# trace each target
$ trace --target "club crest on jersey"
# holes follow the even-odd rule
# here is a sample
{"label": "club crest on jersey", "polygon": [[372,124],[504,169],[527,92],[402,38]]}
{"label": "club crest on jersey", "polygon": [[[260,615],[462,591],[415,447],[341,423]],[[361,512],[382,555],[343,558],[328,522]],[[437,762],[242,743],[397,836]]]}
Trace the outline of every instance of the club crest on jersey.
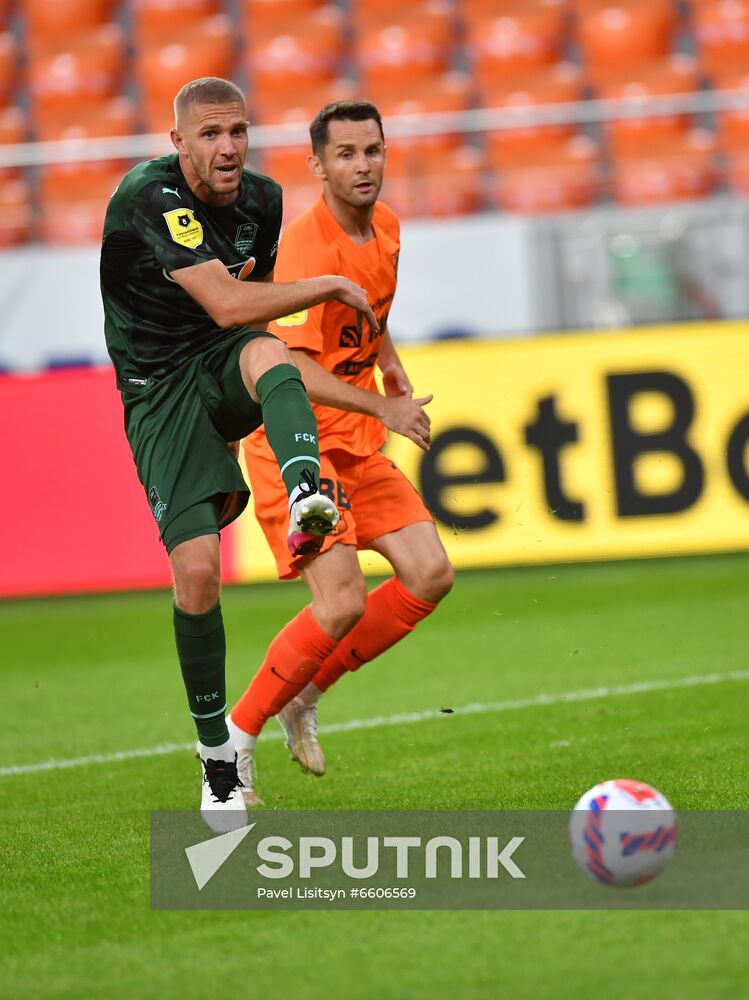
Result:
{"label": "club crest on jersey", "polygon": [[189,248],[195,248],[203,242],[203,228],[201,223],[196,219],[193,210],[186,208],[179,208],[163,213],[163,215],[168,227],[172,239],[180,245]]}
{"label": "club crest on jersey", "polygon": [[258,224],[250,222],[240,225],[237,230],[235,237],[234,244],[238,251],[243,254],[249,254],[253,247],[257,236],[258,228]]}

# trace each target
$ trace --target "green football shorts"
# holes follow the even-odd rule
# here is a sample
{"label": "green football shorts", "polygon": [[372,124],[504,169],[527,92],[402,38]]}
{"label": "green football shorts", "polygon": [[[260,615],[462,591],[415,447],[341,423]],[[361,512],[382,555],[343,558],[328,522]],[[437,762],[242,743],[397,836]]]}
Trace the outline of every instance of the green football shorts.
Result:
{"label": "green football shorts", "polygon": [[125,413],[125,428],[140,480],[144,488],[162,540],[168,552],[181,542],[200,535],[217,533],[239,515],[247,505],[250,491],[227,442],[238,441],[262,424],[262,409],[248,394],[239,370],[239,356],[245,344],[257,337],[273,335],[262,332],[243,331],[223,339],[205,353],[184,363],[173,372],[159,380],[148,379],[143,387],[129,387],[122,391]]}

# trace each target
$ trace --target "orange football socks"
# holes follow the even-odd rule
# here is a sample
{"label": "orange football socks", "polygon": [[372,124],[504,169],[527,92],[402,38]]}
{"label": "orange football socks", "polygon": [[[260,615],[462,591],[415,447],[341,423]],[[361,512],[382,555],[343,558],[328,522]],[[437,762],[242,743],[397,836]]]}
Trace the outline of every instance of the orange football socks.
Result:
{"label": "orange football socks", "polygon": [[311,681],[322,692],[326,690],[347,671],[353,671],[380,655],[412,631],[416,625],[436,608],[436,604],[424,601],[411,594],[396,577],[392,577],[369,593],[363,616],[354,627],[338,644]]}
{"label": "orange football socks", "polygon": [[258,735],[267,719],[278,712],[312,680],[321,665],[336,647],[336,642],[318,625],[308,605],[282,629],[270,644],[264,662],[244,694],[231,710],[232,721],[243,730],[254,735]]}

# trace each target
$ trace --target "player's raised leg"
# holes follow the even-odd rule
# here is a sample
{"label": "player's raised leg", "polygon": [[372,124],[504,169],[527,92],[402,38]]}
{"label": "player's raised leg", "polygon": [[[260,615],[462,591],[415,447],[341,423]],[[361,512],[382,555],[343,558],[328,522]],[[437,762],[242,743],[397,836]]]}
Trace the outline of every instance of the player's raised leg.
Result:
{"label": "player's raised leg", "polygon": [[288,546],[293,555],[314,554],[320,550],[324,537],[332,532],[340,518],[334,503],[318,489],[320,463],[316,421],[299,371],[285,345],[274,337],[256,337],[246,344],[240,356],[240,369],[245,387],[255,401],[261,405],[266,436],[276,458],[289,498]]}
{"label": "player's raised leg", "polygon": [[449,593],[454,581],[454,573],[433,523],[429,521],[420,521],[367,542],[367,547],[382,554],[393,567],[396,575],[374,589],[368,594],[364,613],[360,621],[344,637],[300,697],[307,703],[316,699],[347,672],[358,670],[363,664],[373,660],[406,636],[425,618],[434,611],[438,603]]}
{"label": "player's raised leg", "polygon": [[[201,791],[201,815],[212,829],[222,832],[246,825],[247,817],[238,775],[236,754],[225,723],[226,696],[225,673],[226,642],[220,603],[220,581],[219,537],[217,532],[209,534],[200,534],[177,543],[169,552],[174,579],[174,628],[177,650],[190,709],[198,734],[197,753],[200,758],[203,776]],[[212,519],[215,531],[215,514],[212,503],[205,503],[192,508],[174,528],[183,532],[210,530]]]}
{"label": "player's raised leg", "polygon": [[303,770],[319,775],[325,772],[325,760],[317,738],[316,705],[296,698],[309,684],[334,650],[339,639],[352,629],[365,610],[366,588],[353,545],[336,543],[327,551],[306,563],[301,572],[312,593],[312,602],[284,627],[269,646],[264,662],[245,693],[232,709],[228,726],[239,746],[252,745],[269,717],[276,714],[284,730],[292,758],[298,761]]}

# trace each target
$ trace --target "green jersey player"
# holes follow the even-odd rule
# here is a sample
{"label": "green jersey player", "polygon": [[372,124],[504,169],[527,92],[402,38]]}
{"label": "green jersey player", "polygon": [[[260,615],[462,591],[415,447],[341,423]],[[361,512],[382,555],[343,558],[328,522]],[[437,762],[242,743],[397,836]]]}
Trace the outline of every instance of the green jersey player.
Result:
{"label": "green jersey player", "polygon": [[250,495],[236,459],[238,440],[263,422],[290,498],[289,548],[294,552],[315,554],[339,518],[333,503],[317,491],[319,458],[315,420],[298,370],[284,344],[266,332],[268,321],[334,299],[359,310],[375,330],[378,326],[364,290],[341,276],[326,275],[285,284],[273,284],[273,270],[281,220],[281,189],[274,181],[243,168],[248,148],[247,112],[243,94],[232,82],[205,77],[184,85],[175,99],[175,125],[170,136],[177,152],[139,165],[128,173],[109,202],[100,261],[107,344],[124,406],[125,428],[141,483],[171,562],[174,581],[174,631],[189,707],[196,724],[203,775],[201,813],[216,831],[246,824],[247,818],[236,768],[236,755],[225,724],[225,637],[220,605],[219,531],[242,512]]}

